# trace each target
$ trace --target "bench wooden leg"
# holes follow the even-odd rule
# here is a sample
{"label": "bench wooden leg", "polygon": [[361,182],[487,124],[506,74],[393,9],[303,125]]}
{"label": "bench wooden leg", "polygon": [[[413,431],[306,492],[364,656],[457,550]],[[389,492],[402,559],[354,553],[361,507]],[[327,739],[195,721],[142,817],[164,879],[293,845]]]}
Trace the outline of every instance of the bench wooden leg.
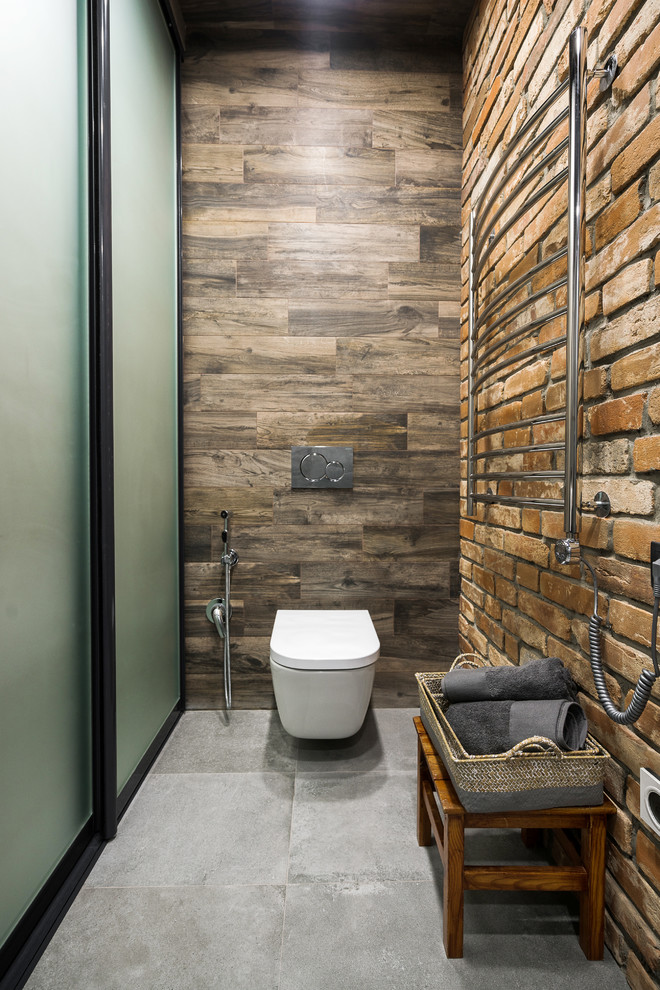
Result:
{"label": "bench wooden leg", "polygon": [[604,934],[605,865],[606,855],[606,822],[603,816],[595,815],[590,818],[589,826],[582,830],[581,859],[587,873],[587,886],[585,891],[580,894],[580,921],[579,938],[582,949],[588,960],[599,960],[603,958]]}
{"label": "bench wooden leg", "polygon": [[461,958],[463,953],[464,877],[464,829],[463,816],[447,814],[445,823],[443,897],[443,936],[445,951],[448,958]]}
{"label": "bench wooden leg", "polygon": [[433,838],[431,826],[427,811],[425,806],[423,794],[423,784],[425,780],[432,783],[424,755],[421,741],[418,737],[417,789],[417,837],[418,845],[423,846],[428,846],[432,844]]}

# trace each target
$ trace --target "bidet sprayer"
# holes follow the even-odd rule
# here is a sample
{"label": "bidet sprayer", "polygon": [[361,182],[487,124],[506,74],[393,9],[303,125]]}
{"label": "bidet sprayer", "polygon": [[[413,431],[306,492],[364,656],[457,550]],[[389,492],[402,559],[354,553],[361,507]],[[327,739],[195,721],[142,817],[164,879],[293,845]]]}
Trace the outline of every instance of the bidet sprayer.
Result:
{"label": "bidet sprayer", "polygon": [[229,512],[226,510],[222,510],[221,515],[224,521],[224,527],[221,536],[224,546],[223,553],[220,562],[225,566],[233,567],[238,561],[238,555],[234,549],[229,548],[228,542],[229,538]]}

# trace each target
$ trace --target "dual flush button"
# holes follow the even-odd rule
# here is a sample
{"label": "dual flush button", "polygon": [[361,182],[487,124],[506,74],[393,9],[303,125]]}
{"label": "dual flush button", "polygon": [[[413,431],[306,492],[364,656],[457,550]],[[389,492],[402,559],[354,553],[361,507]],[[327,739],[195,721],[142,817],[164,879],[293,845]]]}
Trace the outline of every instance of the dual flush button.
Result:
{"label": "dual flush button", "polygon": [[292,448],[291,475],[291,488],[353,488],[353,447],[317,446],[297,446]]}

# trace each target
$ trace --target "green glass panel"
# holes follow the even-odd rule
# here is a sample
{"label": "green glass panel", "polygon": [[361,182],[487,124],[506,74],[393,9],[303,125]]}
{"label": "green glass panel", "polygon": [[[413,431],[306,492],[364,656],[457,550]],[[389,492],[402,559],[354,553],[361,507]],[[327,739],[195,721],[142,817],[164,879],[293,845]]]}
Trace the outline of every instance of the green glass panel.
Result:
{"label": "green glass panel", "polygon": [[91,734],[90,693],[87,330],[86,276],[87,266],[85,159],[86,155],[84,5],[73,0],[24,0],[5,6],[0,41],[0,129],[4,149],[0,158],[0,435],[0,723],[0,939],[2,943],[91,815]]}
{"label": "green glass panel", "polygon": [[112,150],[115,472],[118,783],[121,790],[179,698],[177,515],[176,288],[176,158],[175,55],[157,0],[110,0]]}

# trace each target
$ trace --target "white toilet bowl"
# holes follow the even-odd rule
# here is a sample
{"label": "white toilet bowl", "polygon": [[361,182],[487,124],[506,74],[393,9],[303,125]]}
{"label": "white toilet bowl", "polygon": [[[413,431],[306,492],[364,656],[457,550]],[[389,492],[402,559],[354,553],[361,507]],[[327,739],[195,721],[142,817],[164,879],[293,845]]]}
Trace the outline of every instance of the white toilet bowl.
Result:
{"label": "white toilet bowl", "polygon": [[282,725],[291,735],[303,738],[331,739],[348,737],[356,733],[362,725],[368,708],[380,643],[368,610],[277,610],[270,645],[270,663],[276,702]]}

